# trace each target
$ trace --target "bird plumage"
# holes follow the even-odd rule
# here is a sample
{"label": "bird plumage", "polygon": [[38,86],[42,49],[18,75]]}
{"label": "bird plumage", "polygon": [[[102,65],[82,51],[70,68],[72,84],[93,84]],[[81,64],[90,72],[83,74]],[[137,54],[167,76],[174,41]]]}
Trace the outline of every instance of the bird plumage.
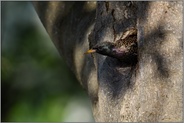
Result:
{"label": "bird plumage", "polygon": [[137,29],[133,28],[130,29],[123,34],[122,37],[123,38],[121,38],[115,42],[115,47],[118,48],[123,49],[123,48],[127,49],[130,54],[137,54]]}
{"label": "bird plumage", "polygon": [[135,28],[129,28],[121,37],[120,39],[114,42],[101,42],[95,45],[92,49],[87,51],[87,53],[97,52],[97,53],[108,56],[118,59],[124,62],[129,62],[136,61],[137,59],[137,29]]}

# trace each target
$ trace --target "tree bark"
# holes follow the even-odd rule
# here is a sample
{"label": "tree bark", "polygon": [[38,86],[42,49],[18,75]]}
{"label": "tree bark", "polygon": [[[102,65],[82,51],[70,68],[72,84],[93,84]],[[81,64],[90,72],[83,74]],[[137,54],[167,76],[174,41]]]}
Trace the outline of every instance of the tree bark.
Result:
{"label": "tree bark", "polygon": [[[168,122],[177,122],[182,121],[182,76],[183,72],[182,67],[183,55],[182,32],[182,1],[170,2],[163,1],[165,2],[98,2],[97,4],[94,2],[33,2],[36,10],[43,24],[55,45],[62,56],[73,71],[81,84],[87,91],[92,102],[93,108],[94,119],[99,122],[124,122],[128,121],[133,122],[159,122],[163,121]],[[122,36],[123,32],[132,27],[138,28],[138,63],[134,66],[127,66],[115,59],[97,54],[91,55],[84,55],[84,52],[99,42],[108,41],[114,42]]]}

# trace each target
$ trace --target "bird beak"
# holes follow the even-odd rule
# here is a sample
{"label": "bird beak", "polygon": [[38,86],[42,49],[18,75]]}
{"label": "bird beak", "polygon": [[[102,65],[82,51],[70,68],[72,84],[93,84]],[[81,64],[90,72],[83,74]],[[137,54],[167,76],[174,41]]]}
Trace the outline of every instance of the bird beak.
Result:
{"label": "bird beak", "polygon": [[86,52],[83,54],[88,54],[96,52],[96,50],[91,49]]}

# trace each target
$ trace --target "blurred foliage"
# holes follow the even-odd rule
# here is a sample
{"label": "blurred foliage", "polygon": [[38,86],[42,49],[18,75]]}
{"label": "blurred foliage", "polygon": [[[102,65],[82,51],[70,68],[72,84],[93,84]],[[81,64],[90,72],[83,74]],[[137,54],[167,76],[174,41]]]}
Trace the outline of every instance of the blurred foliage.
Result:
{"label": "blurred foliage", "polygon": [[[29,2],[22,2],[1,2],[2,20],[2,27],[1,66],[1,87],[2,91],[1,96],[2,103],[1,104],[1,113],[2,121],[27,121],[32,122],[37,121],[59,121],[57,122],[66,121],[93,121],[91,110],[90,102],[86,94],[76,79],[63,60],[60,56],[41,23],[31,3]],[[78,112],[78,115],[73,117],[71,112]],[[79,119],[79,115],[81,115],[81,119]]]}

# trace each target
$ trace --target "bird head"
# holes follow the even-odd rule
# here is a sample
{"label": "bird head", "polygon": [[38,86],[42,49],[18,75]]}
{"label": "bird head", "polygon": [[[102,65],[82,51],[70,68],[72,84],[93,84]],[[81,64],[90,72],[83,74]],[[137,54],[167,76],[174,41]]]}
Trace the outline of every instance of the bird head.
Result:
{"label": "bird head", "polygon": [[115,44],[111,42],[101,42],[99,43],[93,47],[91,47],[93,48],[89,50],[85,53],[87,54],[94,53],[95,52],[100,54],[110,56],[108,55],[112,54],[113,50],[115,46]]}

